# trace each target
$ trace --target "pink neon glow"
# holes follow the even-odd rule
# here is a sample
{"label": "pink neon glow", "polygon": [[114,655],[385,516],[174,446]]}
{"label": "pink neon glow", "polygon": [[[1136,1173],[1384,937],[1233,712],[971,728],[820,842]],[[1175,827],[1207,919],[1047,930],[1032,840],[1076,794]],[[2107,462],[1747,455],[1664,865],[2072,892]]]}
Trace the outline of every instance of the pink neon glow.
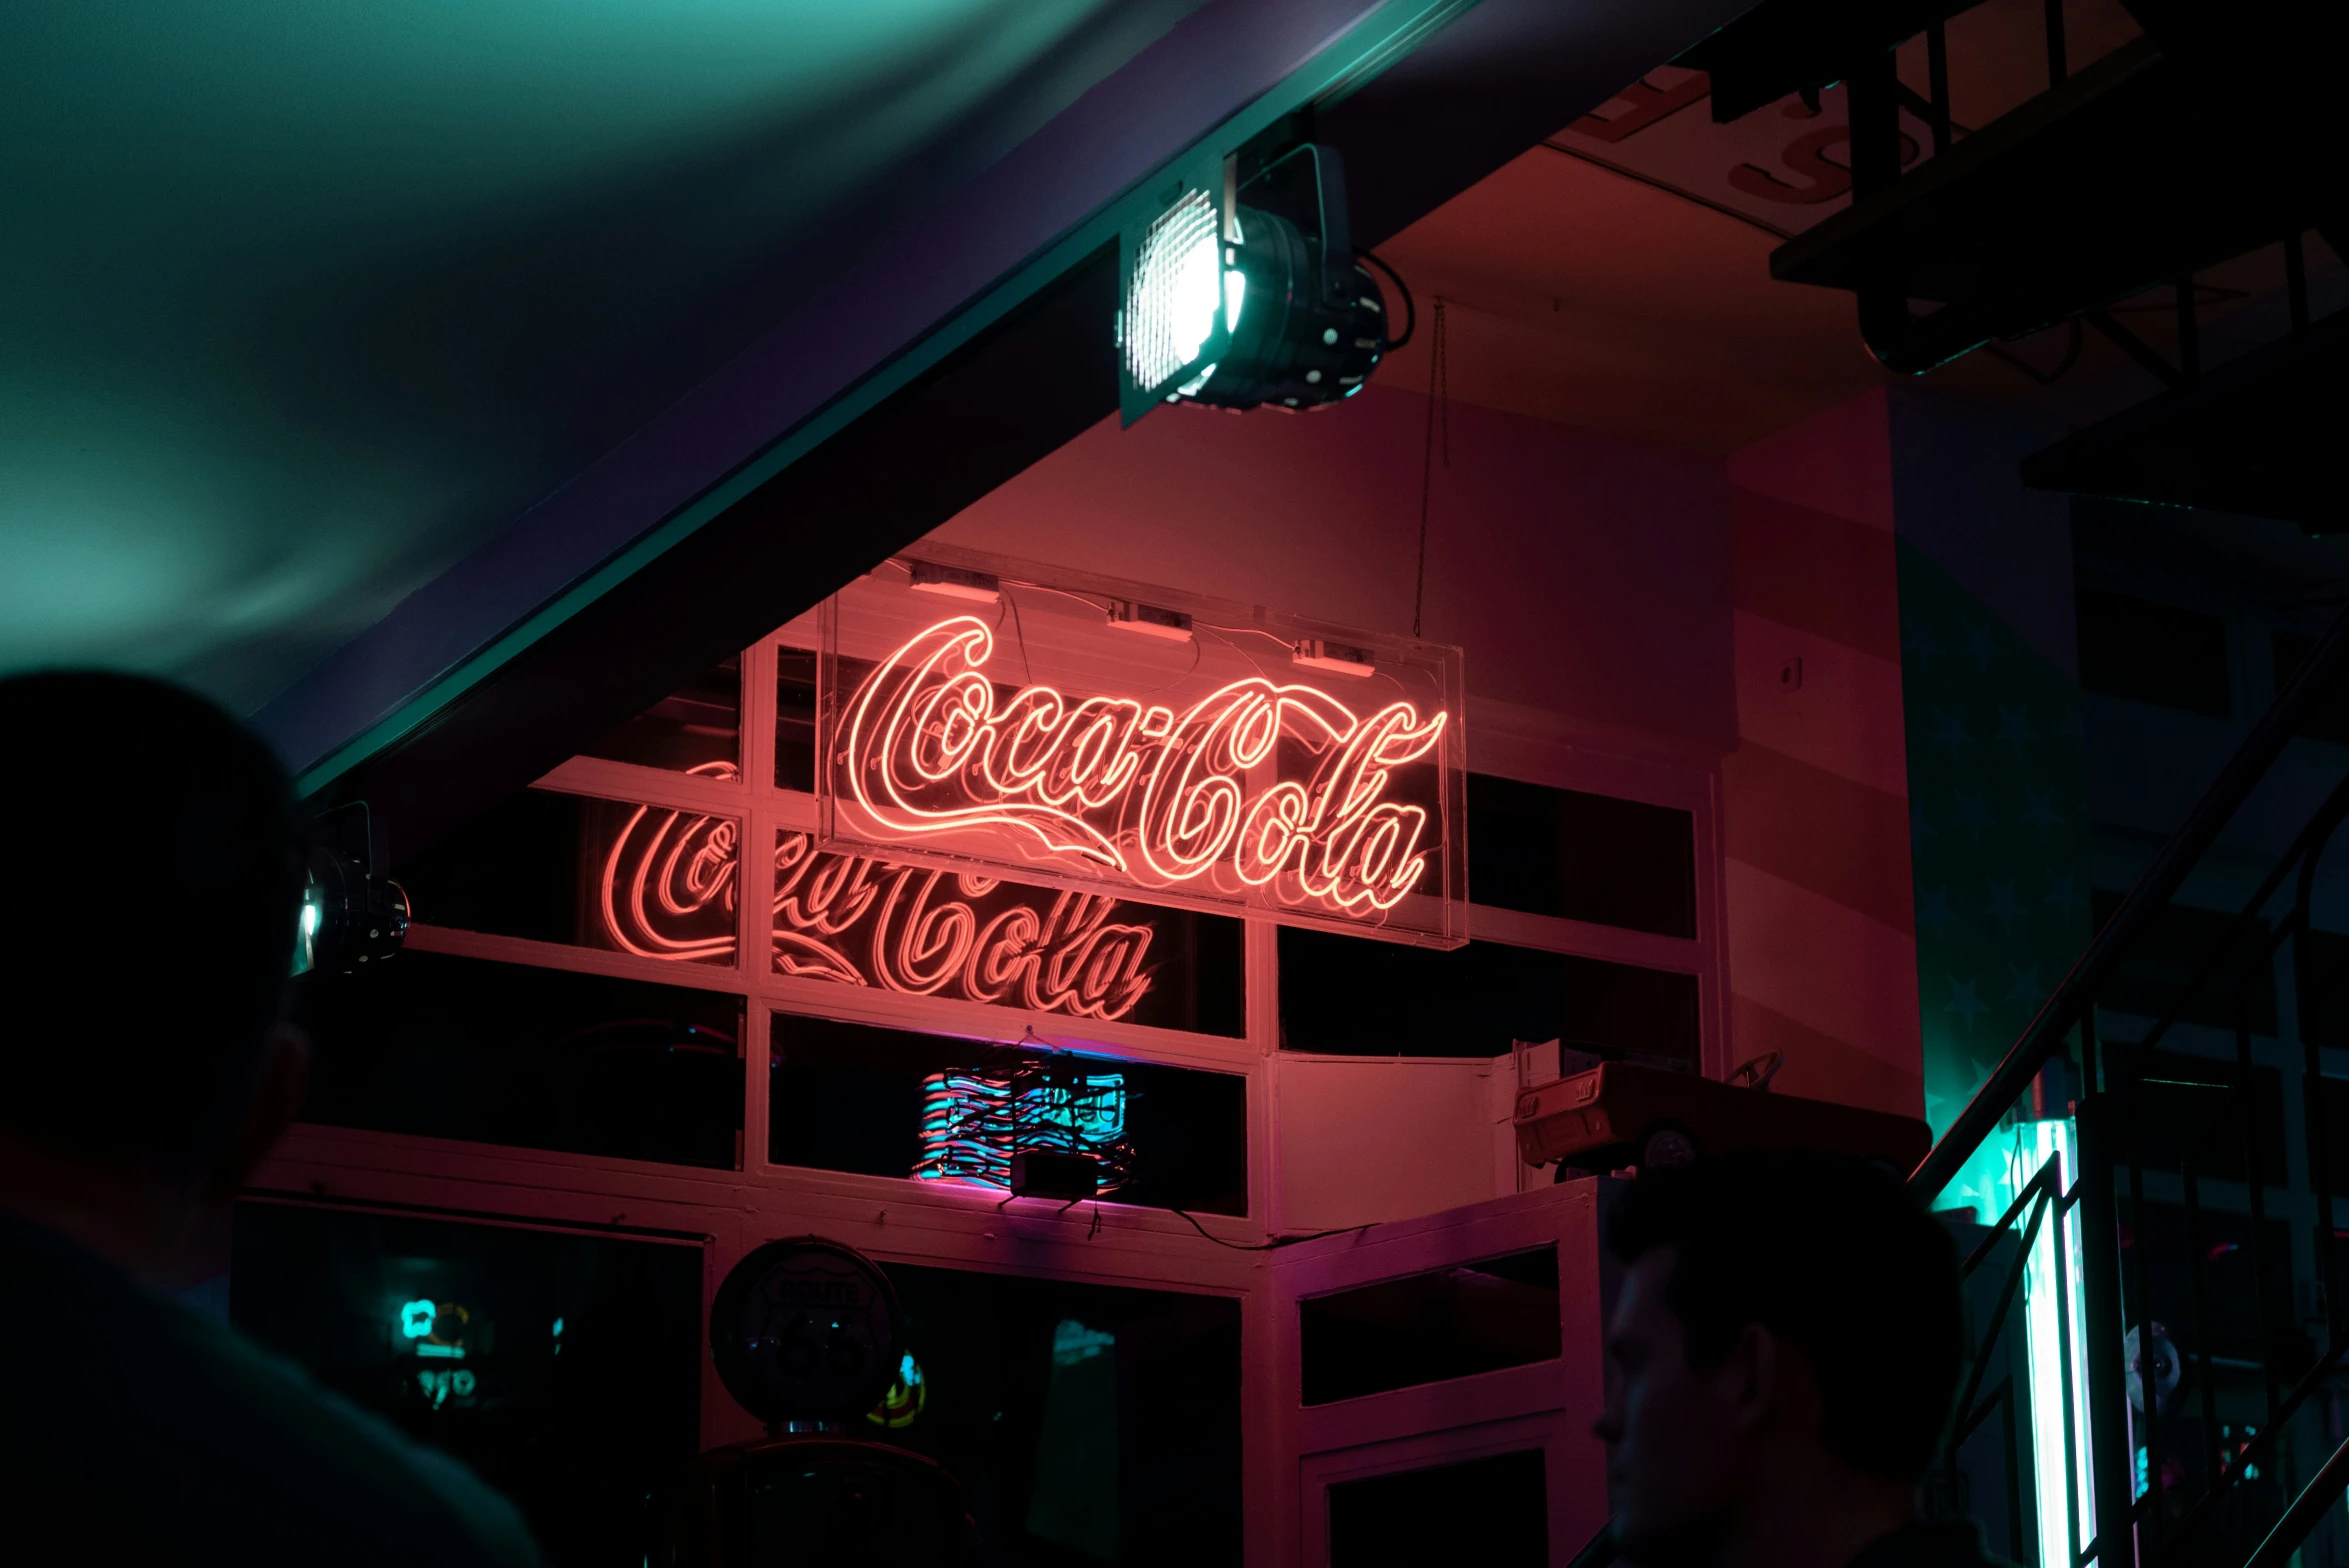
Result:
{"label": "pink neon glow", "polygon": [[[1394,770],[1428,755],[1441,740],[1447,717],[1398,700],[1362,715],[1320,689],[1251,677],[1228,683],[1182,711],[1125,698],[1069,699],[1051,686],[1028,684],[1000,703],[982,668],[993,654],[992,631],[975,616],[955,616],[932,625],[902,645],[865,680],[850,708],[840,787],[884,837],[998,828],[1031,838],[1049,854],[1153,888],[1205,880],[1228,891],[1261,887],[1285,904],[1316,903],[1331,912],[1362,916],[1391,909],[1419,884],[1426,870],[1427,809],[1385,798]],[[1268,779],[1285,738],[1314,758],[1310,779]]]}
{"label": "pink neon glow", "polygon": [[[816,851],[810,834],[785,832],[776,843],[772,933],[773,965],[780,974],[1111,1020],[1128,1016],[1153,987],[1154,971],[1145,963],[1155,933],[1148,925],[1111,921],[1117,902],[1110,897],[1011,886],[986,876],[944,873]],[[599,897],[605,932],[622,951],[665,960],[723,962],[734,956],[735,937],[708,934],[709,911],[734,911],[740,830],[731,819],[638,806],[603,857]]]}
{"label": "pink neon glow", "polygon": [[[714,906],[729,915],[735,908],[738,824],[715,816],[638,806],[615,837],[605,860],[600,885],[601,911],[606,932],[620,949],[640,956],[683,961],[721,961],[731,957],[736,944],[730,928],[722,935],[677,935],[679,928],[707,928],[709,920],[696,918]],[[732,763],[705,763],[689,771],[706,776],[734,778]]]}

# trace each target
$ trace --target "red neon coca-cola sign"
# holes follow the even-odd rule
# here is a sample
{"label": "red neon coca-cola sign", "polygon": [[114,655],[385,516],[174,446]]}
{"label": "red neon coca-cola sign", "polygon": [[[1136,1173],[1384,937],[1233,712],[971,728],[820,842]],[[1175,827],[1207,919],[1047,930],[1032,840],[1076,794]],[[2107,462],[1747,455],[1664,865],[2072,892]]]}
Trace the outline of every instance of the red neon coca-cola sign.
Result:
{"label": "red neon coca-cola sign", "polygon": [[[776,835],[770,940],[772,970],[783,976],[1108,1020],[1127,1019],[1152,996],[1160,968],[1150,950],[1168,913],[1090,893],[1019,886],[977,873],[948,872],[817,851],[811,834],[787,830]],[[673,961],[729,964],[734,960],[741,846],[739,824],[729,817],[680,809],[599,803],[608,840],[595,852],[601,944],[636,956]],[[693,770],[732,777],[732,765]]]}
{"label": "red neon coca-cola sign", "polygon": [[1252,610],[1155,610],[1148,637],[1134,634],[1130,601],[989,573],[998,601],[963,587],[964,609],[884,579],[844,592],[829,623],[819,727],[825,845],[1056,883],[1447,946],[1464,939],[1457,905],[1465,896],[1458,786],[1457,651],[1395,639],[1308,637]]}

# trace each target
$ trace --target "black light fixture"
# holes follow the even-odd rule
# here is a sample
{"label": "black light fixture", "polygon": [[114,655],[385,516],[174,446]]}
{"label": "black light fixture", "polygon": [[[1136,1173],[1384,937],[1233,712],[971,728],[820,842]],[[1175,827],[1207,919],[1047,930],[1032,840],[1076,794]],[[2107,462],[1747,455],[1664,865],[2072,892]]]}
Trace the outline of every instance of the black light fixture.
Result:
{"label": "black light fixture", "polygon": [[1356,395],[1386,354],[1409,340],[1410,329],[1393,336],[1384,292],[1369,267],[1385,272],[1402,295],[1408,322],[1416,312],[1393,269],[1352,245],[1341,155],[1333,149],[1304,140],[1254,164],[1246,151],[1223,159],[1220,202],[1195,183],[1177,181],[1154,219],[1127,238],[1125,286],[1119,322],[1123,408],[1128,425],[1158,402],[1191,401],[1237,411],[1268,406],[1301,413]]}
{"label": "black light fixture", "polygon": [[[367,829],[370,847],[362,854],[330,842],[317,843],[310,852],[291,972],[296,976],[314,972],[350,974],[394,958],[403,946],[410,918],[408,896],[396,881],[375,871],[370,820]],[[367,820],[363,801],[345,809],[357,809]]]}

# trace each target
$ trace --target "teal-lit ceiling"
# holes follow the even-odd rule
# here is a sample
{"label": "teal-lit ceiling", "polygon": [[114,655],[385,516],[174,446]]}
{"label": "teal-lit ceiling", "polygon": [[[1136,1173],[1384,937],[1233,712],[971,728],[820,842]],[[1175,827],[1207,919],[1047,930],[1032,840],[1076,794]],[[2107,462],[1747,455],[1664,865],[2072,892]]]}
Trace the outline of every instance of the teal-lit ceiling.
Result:
{"label": "teal-lit ceiling", "polygon": [[1200,0],[561,0],[13,0],[0,8],[0,668],[91,661],[175,674],[247,710],[669,403],[935,196],[1000,156],[1178,21]]}

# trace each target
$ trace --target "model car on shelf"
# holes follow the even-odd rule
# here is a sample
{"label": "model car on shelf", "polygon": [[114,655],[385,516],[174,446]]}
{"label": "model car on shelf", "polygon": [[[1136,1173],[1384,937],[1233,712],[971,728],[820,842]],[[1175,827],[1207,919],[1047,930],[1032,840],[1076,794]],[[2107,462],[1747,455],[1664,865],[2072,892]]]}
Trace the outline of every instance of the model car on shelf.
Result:
{"label": "model car on shelf", "polygon": [[1767,1091],[1783,1055],[1775,1051],[1741,1065],[1727,1082],[1629,1062],[1608,1062],[1520,1092],[1513,1121],[1520,1157],[1527,1165],[1557,1165],[1556,1180],[1607,1173],[1630,1166],[1670,1166],[1730,1152],[1806,1150],[1879,1159],[1906,1174],[1931,1148],[1932,1132],[1921,1119]]}

